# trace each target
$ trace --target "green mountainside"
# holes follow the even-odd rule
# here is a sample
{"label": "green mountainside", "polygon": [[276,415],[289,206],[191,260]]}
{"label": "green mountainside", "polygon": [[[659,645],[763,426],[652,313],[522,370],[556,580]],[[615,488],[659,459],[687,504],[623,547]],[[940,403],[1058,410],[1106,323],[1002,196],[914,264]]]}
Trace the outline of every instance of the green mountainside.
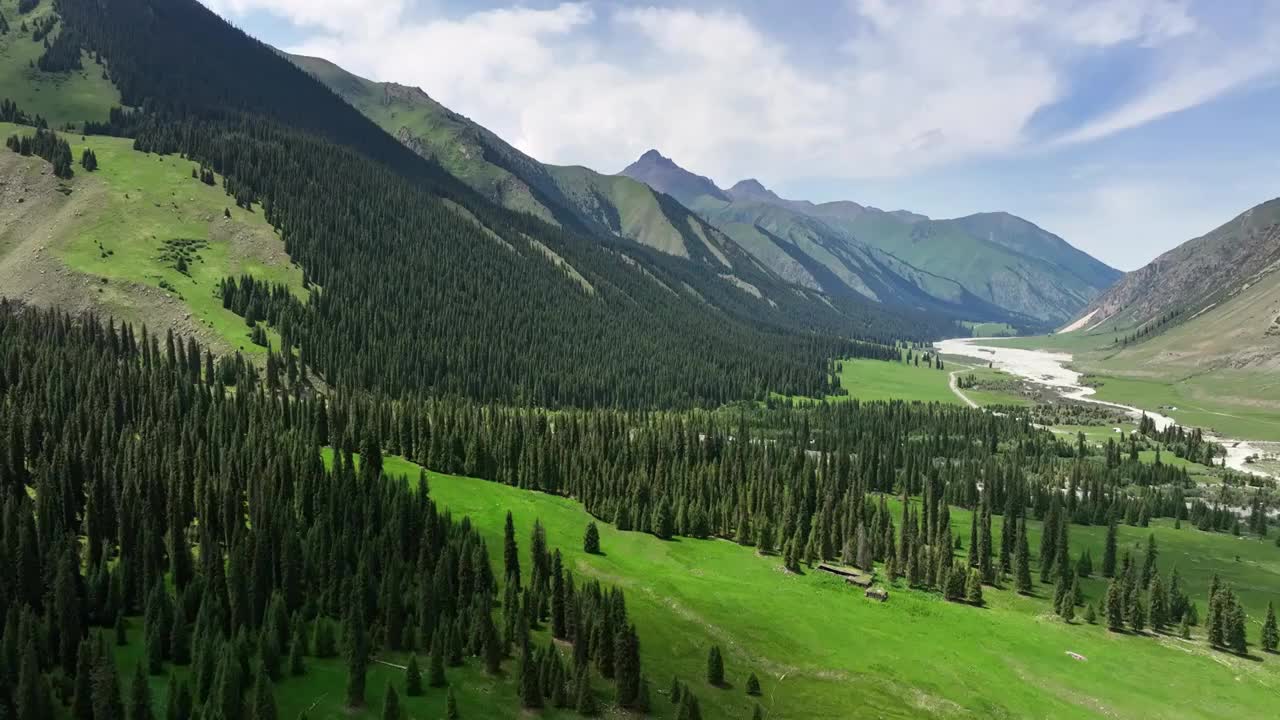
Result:
{"label": "green mountainside", "polygon": [[[774,264],[775,271],[787,270],[789,278],[829,292],[851,291],[880,300],[940,308],[982,319],[1012,320],[1025,327],[1044,327],[1070,318],[1117,279],[1121,274],[1029,222],[1005,213],[988,213],[951,220],[935,220],[907,211],[888,212],[850,202],[815,203],[782,199],[755,180],[743,180],[725,192],[652,150],[622,172],[673,196],[728,233],[768,264],[782,253],[797,260],[796,264]],[[757,231],[765,232],[778,248],[766,248]]]}
{"label": "green mountainside", "polygon": [[[566,718],[969,718],[1266,717],[1280,682],[1274,487],[1214,468],[1211,487],[1192,476],[1226,452],[1197,433],[1141,427],[1123,440],[1054,434],[1008,406],[988,412],[961,403],[975,368],[932,355],[925,342],[958,329],[955,316],[1015,317],[962,287],[838,229],[868,211],[850,202],[810,208],[744,185],[730,221],[722,230],[666,194],[623,176],[528,164],[473,126],[409,96],[443,137],[432,147],[389,133],[362,108],[192,0],[0,0],[0,40],[27,53],[0,58],[18,103],[0,109],[0,498],[0,718],[7,720]],[[110,82],[70,105],[62,95],[99,78]],[[928,226],[932,220],[899,211],[877,221]],[[1015,247],[1038,241],[1021,226],[1003,241]]]}
{"label": "green mountainside", "polygon": [[[1037,294],[1018,282],[1005,283],[984,270],[984,261],[998,259],[1040,282],[1051,269],[1036,265],[1017,252],[990,245],[988,255],[975,257],[968,246],[945,258],[932,252],[939,242],[920,248],[907,241],[912,223],[928,219],[908,213],[885,213],[848,203],[814,204],[782,200],[754,181],[746,181],[725,192],[709,179],[686,172],[653,150],[619,175],[605,175],[586,168],[545,165],[525,155],[482,126],[444,107],[420,89],[362,79],[321,58],[291,56],[292,60],[422,156],[429,157],[487,197],[510,208],[594,232],[625,238],[678,257],[698,259],[731,271],[740,267],[730,246],[782,280],[828,296],[928,311],[961,319],[980,318],[1037,327],[1064,319],[1070,312],[1044,311],[1045,306],[1079,309],[1093,294],[1069,279],[1060,293],[1055,281],[1039,283],[1049,289]],[[859,241],[862,232],[882,222],[888,245],[911,245],[901,251]],[[964,257],[968,263],[960,281],[951,275],[953,257]],[[962,231],[951,232],[969,245],[981,244]]]}

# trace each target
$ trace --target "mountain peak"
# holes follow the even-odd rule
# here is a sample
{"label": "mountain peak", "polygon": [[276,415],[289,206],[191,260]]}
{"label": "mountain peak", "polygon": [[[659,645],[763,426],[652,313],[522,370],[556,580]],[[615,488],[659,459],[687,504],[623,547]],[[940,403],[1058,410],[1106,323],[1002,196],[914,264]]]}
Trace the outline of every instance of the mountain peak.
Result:
{"label": "mountain peak", "polygon": [[730,188],[728,193],[736,199],[759,199],[772,201],[781,200],[778,196],[760,183],[756,178],[749,178],[740,181]]}
{"label": "mountain peak", "polygon": [[620,174],[642,182],[658,191],[672,196],[683,203],[687,203],[699,197],[708,196],[727,203],[732,199],[709,178],[689,172],[655,149],[650,149],[643,154],[633,163],[625,168]]}

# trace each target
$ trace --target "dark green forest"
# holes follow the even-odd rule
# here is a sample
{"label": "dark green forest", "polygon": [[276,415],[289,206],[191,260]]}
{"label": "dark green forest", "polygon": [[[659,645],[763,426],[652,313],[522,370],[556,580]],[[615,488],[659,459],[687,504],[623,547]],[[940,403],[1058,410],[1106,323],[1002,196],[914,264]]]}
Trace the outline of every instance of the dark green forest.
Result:
{"label": "dark green forest", "polygon": [[[257,207],[283,235],[289,255],[305,269],[311,293],[306,304],[271,313],[307,365],[332,385],[357,386],[389,394],[432,393],[544,406],[686,407],[765,397],[769,391],[820,396],[833,390],[826,363],[835,356],[886,356],[898,340],[928,340],[954,330],[949,322],[844,299],[831,305],[807,300],[744,262],[746,281],[777,289],[775,304],[763,303],[720,280],[708,269],[570,227],[558,228],[487,203],[431,163],[413,154],[287,60],[233,28],[193,1],[119,0],[108,11],[94,0],[64,0],[58,5],[66,23],[106,65],[126,105],[142,110],[113,112],[111,122],[89,130],[129,135],[143,152],[182,153],[224,176],[227,192],[242,207]],[[554,249],[586,278],[586,289],[546,260],[535,244]],[[480,227],[448,208],[445,199],[461,206],[509,243],[497,243]],[[638,261],[662,284],[631,268]],[[697,296],[669,289],[692,287]]]}

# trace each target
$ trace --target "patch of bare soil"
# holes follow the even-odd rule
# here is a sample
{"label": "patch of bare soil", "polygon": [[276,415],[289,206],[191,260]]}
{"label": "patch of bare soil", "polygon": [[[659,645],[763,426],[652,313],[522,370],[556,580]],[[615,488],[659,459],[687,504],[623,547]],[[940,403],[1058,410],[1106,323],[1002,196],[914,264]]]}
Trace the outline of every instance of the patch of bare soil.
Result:
{"label": "patch of bare soil", "polygon": [[82,173],[67,182],[54,177],[50,164],[38,157],[25,157],[5,150],[0,153],[0,294],[30,305],[59,308],[75,315],[90,311],[144,324],[156,331],[170,329],[195,338],[222,351],[226,343],[192,318],[184,302],[171,293],[136,283],[113,281],[73,270],[58,257],[56,251],[75,229],[104,207],[107,189],[92,177]]}

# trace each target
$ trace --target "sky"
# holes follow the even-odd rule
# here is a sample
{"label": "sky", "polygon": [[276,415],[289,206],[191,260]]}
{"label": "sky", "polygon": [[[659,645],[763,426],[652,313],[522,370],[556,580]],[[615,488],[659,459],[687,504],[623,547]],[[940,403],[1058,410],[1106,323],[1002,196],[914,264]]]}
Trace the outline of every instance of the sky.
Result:
{"label": "sky", "polygon": [[1280,0],[918,0],[565,2],[460,0],[201,0],[245,31],[287,51],[324,57],[365,78],[416,86],[541,161],[617,172],[650,147],[725,187],[753,177],[785,197],[817,201],[850,200],[887,209],[905,208],[939,218],[1001,209],[1027,218],[1119,269],[1132,270],[1185,240],[1204,234],[1280,190]]}

